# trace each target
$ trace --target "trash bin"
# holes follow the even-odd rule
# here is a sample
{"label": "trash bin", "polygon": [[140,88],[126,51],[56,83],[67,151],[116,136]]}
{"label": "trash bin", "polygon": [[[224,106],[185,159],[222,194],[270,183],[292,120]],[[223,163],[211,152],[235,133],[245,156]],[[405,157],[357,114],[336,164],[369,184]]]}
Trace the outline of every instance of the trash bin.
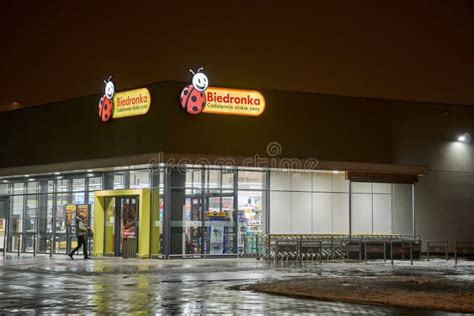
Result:
{"label": "trash bin", "polygon": [[122,257],[125,258],[136,258],[137,250],[137,238],[125,238],[124,241],[123,246]]}

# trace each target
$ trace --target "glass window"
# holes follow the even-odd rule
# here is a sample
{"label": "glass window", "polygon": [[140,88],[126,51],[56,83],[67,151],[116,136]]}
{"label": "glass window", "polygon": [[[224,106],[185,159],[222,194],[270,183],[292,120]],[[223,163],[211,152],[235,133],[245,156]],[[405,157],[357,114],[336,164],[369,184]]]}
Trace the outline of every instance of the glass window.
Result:
{"label": "glass window", "polygon": [[21,183],[14,183],[13,190],[14,192],[12,193],[17,194],[24,194],[25,188],[25,186],[23,182],[19,182]]}
{"label": "glass window", "polygon": [[208,170],[208,188],[212,189],[215,188],[220,188],[220,177],[221,173],[220,170]]}
{"label": "glass window", "polygon": [[202,170],[200,169],[186,169],[186,188],[202,188]]}
{"label": "glass window", "polygon": [[38,189],[38,182],[36,181],[28,181],[27,184],[27,192],[28,194],[37,193]]}
{"label": "glass window", "polygon": [[238,237],[238,247],[239,253],[254,254],[258,253],[261,245],[259,244],[258,235],[263,233],[264,230],[263,225],[263,218],[264,214],[263,207],[263,200],[264,192],[260,191],[238,191],[238,218],[239,224]]}
{"label": "glass window", "polygon": [[150,178],[150,174],[149,170],[134,170],[130,171],[130,188],[147,188],[151,187]]}
{"label": "glass window", "polygon": [[102,190],[102,177],[92,177],[88,179],[89,183],[89,190],[92,191]]}
{"label": "glass window", "polygon": [[16,215],[22,217],[23,211],[24,200],[24,196],[20,195],[21,196],[14,196],[13,199],[13,213],[11,214]]}
{"label": "glass window", "polygon": [[73,186],[73,190],[74,192],[83,191],[85,190],[85,179],[83,178],[76,178],[72,180]]}
{"label": "glass window", "polygon": [[[13,200],[12,210],[10,216],[10,233],[12,237],[17,233],[21,233],[23,230],[23,225],[22,220],[23,216],[24,200],[24,196],[22,195],[15,195],[17,196],[13,196],[12,202]],[[13,249],[17,246],[13,245]],[[14,238],[12,238],[13,242]]]}
{"label": "glass window", "polygon": [[192,179],[192,187],[194,188],[201,189],[202,187],[202,170],[198,170],[195,169],[191,170],[193,176]]}
{"label": "glass window", "polygon": [[85,196],[84,198],[85,193],[83,192],[74,192],[73,195],[73,199],[72,203],[75,204],[84,204],[85,202]]}
{"label": "glass window", "polygon": [[239,169],[238,174],[238,185],[239,189],[261,190],[265,189],[264,188],[264,177],[265,173],[264,172],[252,171],[240,171]]}
{"label": "glass window", "polygon": [[68,198],[68,194],[64,193],[59,193],[61,194],[57,194],[56,218],[56,230],[57,234],[59,232],[64,233],[66,232],[65,219],[65,205],[69,203]]}
{"label": "glass window", "polygon": [[48,180],[47,191],[49,193],[53,193],[54,191],[54,181],[50,180],[49,182]]}
{"label": "glass window", "polygon": [[37,215],[38,217],[37,208],[37,195],[27,195],[27,201],[25,217],[25,223],[24,232],[28,233],[29,232],[36,232],[37,230]]}
{"label": "glass window", "polygon": [[52,232],[53,224],[54,223],[53,218],[53,194],[48,194],[47,197],[47,232],[50,233]]}
{"label": "glass window", "polygon": [[29,217],[36,217],[37,215],[37,195],[27,195],[27,199],[26,216]]}
{"label": "glass window", "polygon": [[116,172],[118,173],[114,173],[114,189],[125,189],[125,172]]}
{"label": "glass window", "polygon": [[68,188],[69,180],[67,179],[61,179],[57,181],[57,192],[66,192],[70,189]]}
{"label": "glass window", "polygon": [[234,172],[232,169],[231,171],[227,170],[223,170],[222,173],[222,188],[230,188],[230,189],[234,187]]}
{"label": "glass window", "polygon": [[7,195],[11,194],[11,185],[8,183],[1,183],[0,186],[0,195]]}

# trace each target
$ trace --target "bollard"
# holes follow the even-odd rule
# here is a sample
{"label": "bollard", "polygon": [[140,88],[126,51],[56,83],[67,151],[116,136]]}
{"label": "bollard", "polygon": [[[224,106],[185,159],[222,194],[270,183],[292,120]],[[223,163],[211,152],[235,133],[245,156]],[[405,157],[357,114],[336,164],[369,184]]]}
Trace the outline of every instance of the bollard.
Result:
{"label": "bollard", "polygon": [[330,249],[331,254],[330,256],[332,261],[334,259],[333,244],[333,238],[335,237],[331,236]]}
{"label": "bollard", "polygon": [[255,240],[255,253],[254,253],[257,257],[258,253],[258,235],[255,235],[254,242]]}
{"label": "bollard", "polygon": [[275,243],[276,247],[275,254],[275,261],[278,262],[279,260],[279,252],[278,239]]}
{"label": "bollard", "polygon": [[394,263],[393,256],[393,243],[394,242],[390,241],[390,249],[391,261],[391,265],[395,264]]}
{"label": "bollard", "polygon": [[322,259],[323,255],[322,250],[322,241],[319,241],[319,255],[320,259],[319,257],[320,264],[322,264]]}
{"label": "bollard", "polygon": [[21,240],[22,242],[21,236],[19,233],[17,236],[17,245],[18,243],[17,250],[17,255],[20,256],[21,252]]}
{"label": "bollard", "polygon": [[4,258],[6,255],[8,243],[8,237],[5,232],[4,239],[3,255]]}
{"label": "bollard", "polygon": [[247,253],[247,252],[248,236],[244,236],[243,252],[243,256],[246,257]]}
{"label": "bollard", "polygon": [[297,243],[297,258],[299,263],[303,262],[302,261],[302,243],[303,239],[301,235]]}
{"label": "bollard", "polygon": [[33,254],[34,258],[36,256],[37,248],[37,235],[33,235]]}
{"label": "bollard", "polygon": [[364,242],[364,254],[365,262],[367,262],[367,242]]}
{"label": "bollard", "polygon": [[49,254],[50,258],[52,257],[53,253],[53,236],[50,236],[50,240],[49,238],[50,242],[49,249]]}

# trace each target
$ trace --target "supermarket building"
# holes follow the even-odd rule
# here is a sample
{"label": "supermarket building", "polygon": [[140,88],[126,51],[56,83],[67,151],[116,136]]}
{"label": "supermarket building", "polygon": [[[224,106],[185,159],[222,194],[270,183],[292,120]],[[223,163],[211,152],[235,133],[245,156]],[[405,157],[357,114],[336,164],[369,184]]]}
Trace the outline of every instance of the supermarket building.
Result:
{"label": "supermarket building", "polygon": [[[6,251],[41,252],[67,253],[73,239],[73,217],[81,210],[87,213],[88,220],[94,228],[93,251],[95,255],[120,256],[125,239],[138,239],[137,252],[140,257],[168,257],[188,255],[221,255],[252,254],[254,241],[269,234],[382,235],[419,236],[423,239],[473,239],[472,193],[472,149],[469,138],[474,120],[474,112],[470,107],[268,90],[243,90],[210,87],[204,94],[183,83],[168,81],[116,92],[115,106],[100,94],[8,112],[0,113],[0,130],[3,135],[0,158],[0,248],[7,247]],[[203,112],[199,113],[202,102],[208,102]],[[251,99],[253,104],[241,104]],[[97,116],[99,100],[101,114]],[[230,96],[235,104],[229,106]]]}

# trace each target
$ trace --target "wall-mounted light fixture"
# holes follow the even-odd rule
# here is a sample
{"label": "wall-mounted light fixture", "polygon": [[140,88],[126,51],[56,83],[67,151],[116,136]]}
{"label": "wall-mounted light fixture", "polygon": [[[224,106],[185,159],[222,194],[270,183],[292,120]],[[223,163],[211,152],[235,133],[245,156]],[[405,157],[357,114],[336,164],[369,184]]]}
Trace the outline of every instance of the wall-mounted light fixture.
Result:
{"label": "wall-mounted light fixture", "polygon": [[459,142],[466,143],[470,142],[470,135],[469,133],[466,133],[458,135],[457,140]]}

